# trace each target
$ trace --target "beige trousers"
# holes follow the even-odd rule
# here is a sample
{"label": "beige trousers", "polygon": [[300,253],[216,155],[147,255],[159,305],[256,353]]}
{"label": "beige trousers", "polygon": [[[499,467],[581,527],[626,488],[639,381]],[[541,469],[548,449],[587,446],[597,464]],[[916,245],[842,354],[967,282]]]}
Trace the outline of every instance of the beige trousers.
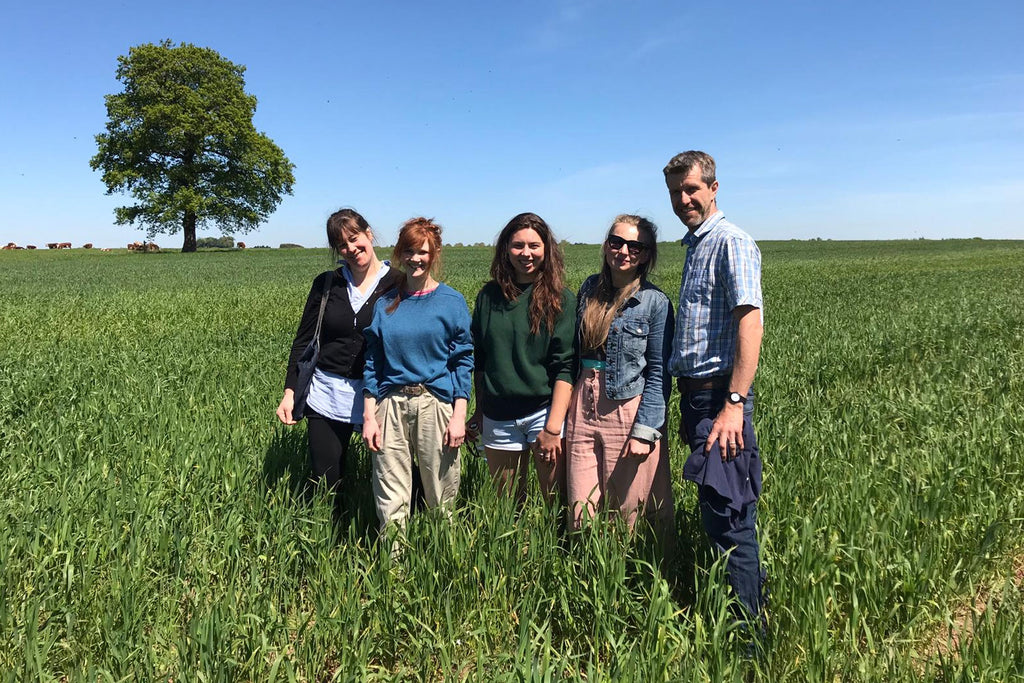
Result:
{"label": "beige trousers", "polygon": [[372,484],[380,528],[384,529],[391,522],[403,528],[409,515],[412,495],[412,466],[418,463],[427,507],[446,506],[455,500],[459,490],[461,465],[458,448],[448,448],[443,445],[444,434],[453,413],[453,406],[440,401],[427,390],[420,395],[412,396],[396,392],[388,395],[377,406],[377,419],[382,431],[382,450],[372,454],[373,472]]}

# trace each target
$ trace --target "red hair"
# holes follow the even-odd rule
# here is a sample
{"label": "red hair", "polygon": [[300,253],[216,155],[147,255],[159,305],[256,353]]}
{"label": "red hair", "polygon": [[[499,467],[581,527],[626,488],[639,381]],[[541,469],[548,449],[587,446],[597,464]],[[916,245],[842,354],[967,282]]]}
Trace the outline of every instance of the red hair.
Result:
{"label": "red hair", "polygon": [[[393,262],[399,263],[404,252],[418,250],[425,242],[429,246],[431,255],[430,262],[430,274],[437,278],[441,268],[442,227],[433,220],[423,217],[416,217],[406,221],[401,227],[396,244],[393,251]],[[405,274],[400,272],[397,282],[397,294],[393,302],[386,309],[387,314],[393,313],[400,303],[406,282]]]}

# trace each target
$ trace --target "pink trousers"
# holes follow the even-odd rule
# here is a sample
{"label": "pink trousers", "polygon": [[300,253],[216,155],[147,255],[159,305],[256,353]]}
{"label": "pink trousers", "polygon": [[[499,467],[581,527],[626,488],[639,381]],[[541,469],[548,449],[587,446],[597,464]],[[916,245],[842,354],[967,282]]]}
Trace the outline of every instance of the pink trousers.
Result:
{"label": "pink trousers", "polygon": [[640,510],[657,526],[672,525],[674,512],[666,440],[667,430],[662,428],[663,437],[656,443],[653,451],[644,458],[627,457],[623,455],[641,400],[641,396],[619,401],[608,398],[604,393],[604,371],[584,369],[575,385],[569,409],[567,425],[567,489],[576,528],[580,527],[584,514],[591,516],[599,509],[616,510],[632,528]]}

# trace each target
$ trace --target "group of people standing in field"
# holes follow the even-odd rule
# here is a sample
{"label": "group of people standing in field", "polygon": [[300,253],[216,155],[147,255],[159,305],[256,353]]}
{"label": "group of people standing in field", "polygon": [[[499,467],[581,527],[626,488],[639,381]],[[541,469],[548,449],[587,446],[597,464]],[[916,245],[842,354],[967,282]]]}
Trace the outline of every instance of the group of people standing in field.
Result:
{"label": "group of people standing in field", "polygon": [[[497,238],[488,282],[479,290],[472,316],[461,293],[438,281],[442,255],[441,227],[428,218],[412,218],[402,226],[390,262],[377,259],[372,229],[357,211],[342,208],[327,220],[327,237],[342,266],[315,278],[294,341],[278,417],[286,425],[306,417],[312,474],[338,490],[353,430],[359,426],[372,459],[372,486],[381,529],[403,530],[413,502],[416,473],[426,506],[444,508],[455,502],[460,482],[460,448],[467,438],[480,441],[498,490],[523,502],[531,459],[547,502],[566,501],[574,529],[603,509],[622,517],[632,527],[642,512],[661,533],[671,532],[674,516],[669,461],[667,408],[674,376],[680,392],[680,434],[692,450],[683,477],[696,482],[703,522],[714,550],[726,555],[730,587],[749,616],[761,615],[764,583],[756,531],[756,504],[761,484],[761,464],[752,425],[753,387],[762,335],[760,254],[754,241],[718,211],[714,159],[692,150],[673,157],[663,171],[674,211],[688,230],[683,242],[688,248],[676,314],[668,297],[647,279],[657,260],[657,228],[649,219],[625,213],[614,218],[603,239],[600,268],[574,295],[565,285],[563,252],[545,220],[531,212],[513,216]],[[319,339],[320,353],[310,380],[300,379],[299,358],[313,339]],[[466,415],[473,392],[476,410]]]}

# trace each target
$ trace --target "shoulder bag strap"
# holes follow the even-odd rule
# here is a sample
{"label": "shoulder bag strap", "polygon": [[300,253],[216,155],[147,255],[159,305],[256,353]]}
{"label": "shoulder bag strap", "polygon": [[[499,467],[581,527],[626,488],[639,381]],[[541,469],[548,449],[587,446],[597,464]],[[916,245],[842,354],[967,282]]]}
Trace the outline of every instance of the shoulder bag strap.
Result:
{"label": "shoulder bag strap", "polygon": [[314,335],[314,338],[318,351],[320,346],[320,336],[323,318],[327,302],[329,297],[333,279],[334,271],[328,271],[323,290],[319,310],[317,323]]}

